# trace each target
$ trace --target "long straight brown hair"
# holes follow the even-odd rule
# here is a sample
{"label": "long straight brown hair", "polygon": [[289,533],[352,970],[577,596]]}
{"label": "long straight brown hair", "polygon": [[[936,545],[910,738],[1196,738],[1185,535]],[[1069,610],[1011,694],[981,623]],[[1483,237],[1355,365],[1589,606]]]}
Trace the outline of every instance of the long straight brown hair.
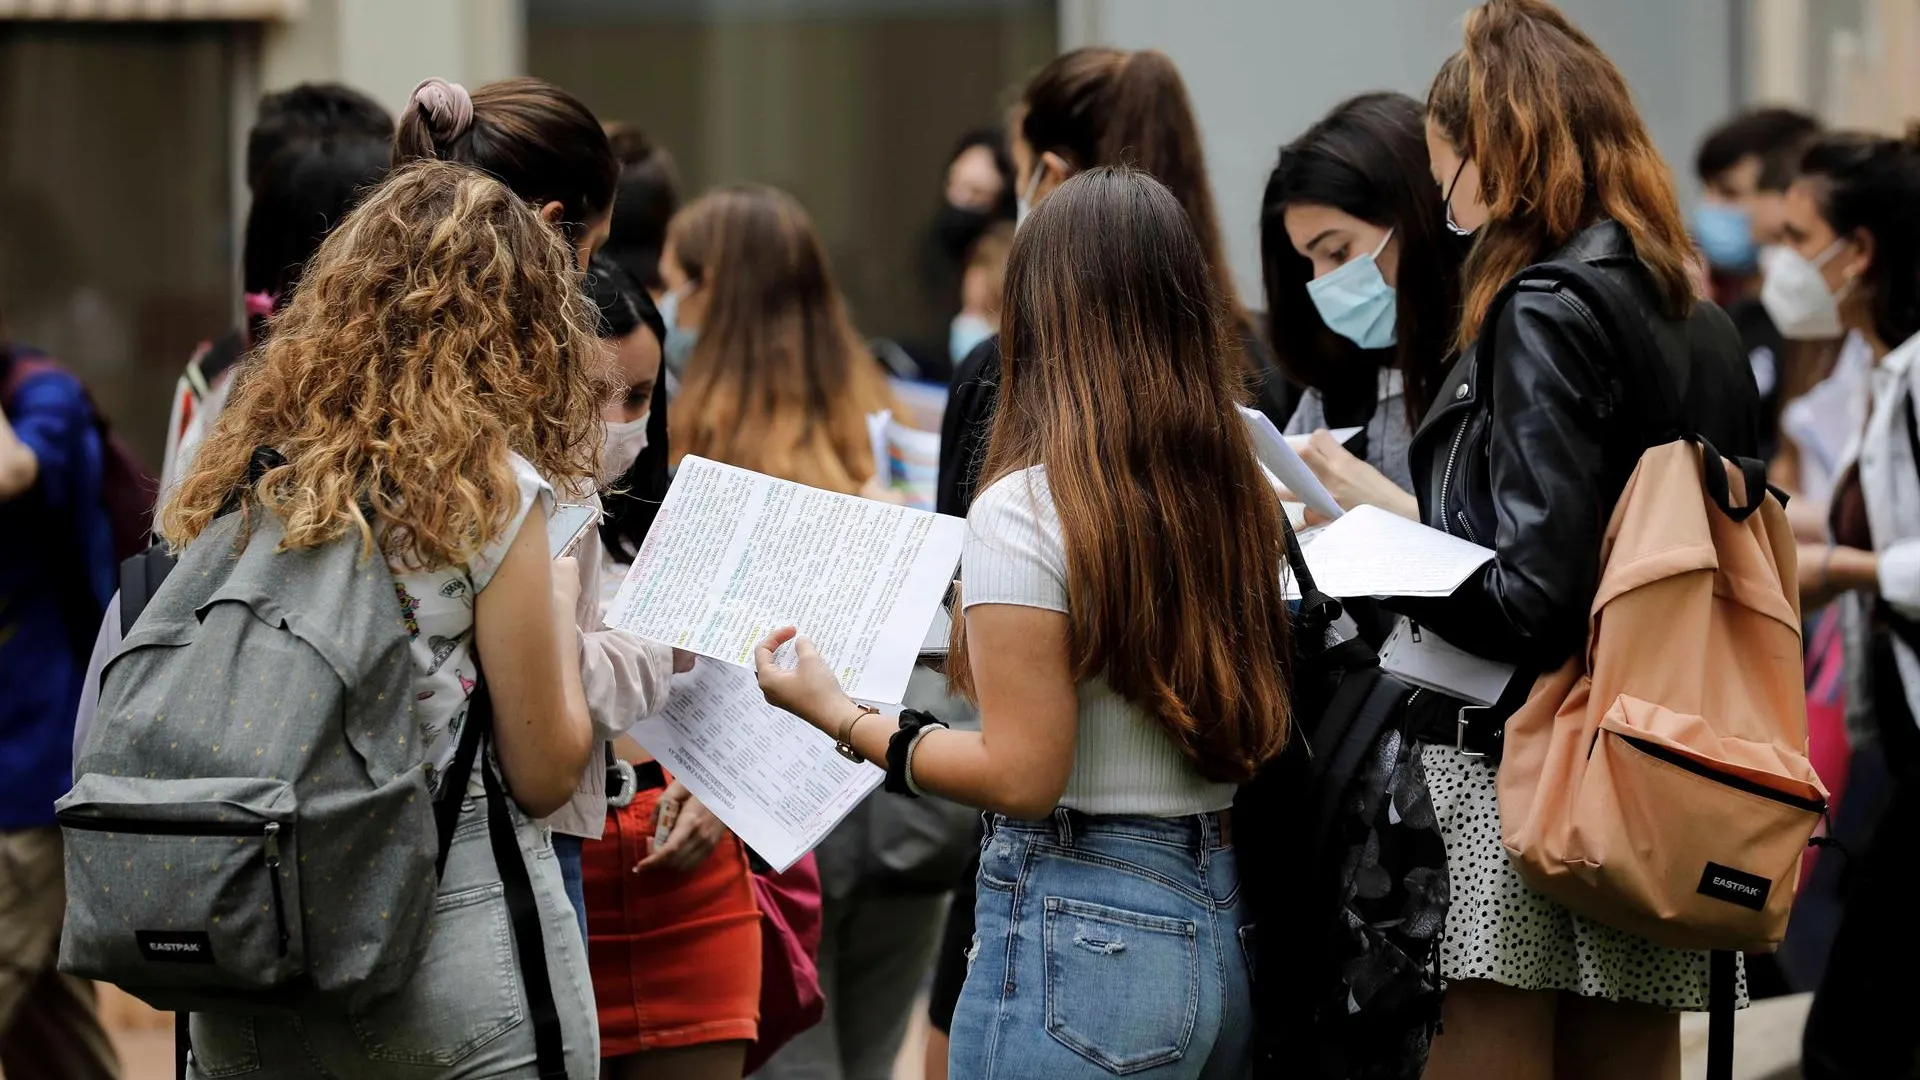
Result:
{"label": "long straight brown hair", "polygon": [[711,297],[669,421],[674,462],[689,453],[829,490],[855,494],[874,474],[874,459],[866,421],[868,414],[889,407],[890,396],[880,368],[853,328],[809,216],[793,197],[768,186],[739,186],[710,192],[683,208],[670,222],[666,244],[685,274]]}
{"label": "long straight brown hair", "polygon": [[[1244,781],[1283,747],[1290,727],[1290,627],[1281,576],[1284,541],[1277,495],[1256,464],[1248,431],[1236,408],[1243,394],[1237,363],[1227,344],[1225,306],[1188,213],[1163,184],[1138,169],[1101,168],[1079,173],[1053,192],[1018,231],[1010,257],[1001,330],[1002,383],[981,486],[1033,466],[1042,466],[1060,519],[1066,555],[1070,659],[1075,680],[1101,675],[1125,699],[1154,715],[1205,776],[1218,781]],[[972,694],[963,629],[957,625],[952,661],[956,685]]]}
{"label": "long straight brown hair", "polygon": [[1692,253],[1670,171],[1654,146],[1625,81],[1612,61],[1553,5],[1542,0],[1491,0],[1467,14],[1464,46],[1443,64],[1429,93],[1427,116],[1462,157],[1477,163],[1489,219],[1479,231],[1463,272],[1463,316],[1456,344],[1463,348],[1477,336],[1494,294],[1524,267],[1546,256],[1602,217],[1624,226],[1669,315],[1680,316],[1689,311],[1695,294],[1687,268]]}

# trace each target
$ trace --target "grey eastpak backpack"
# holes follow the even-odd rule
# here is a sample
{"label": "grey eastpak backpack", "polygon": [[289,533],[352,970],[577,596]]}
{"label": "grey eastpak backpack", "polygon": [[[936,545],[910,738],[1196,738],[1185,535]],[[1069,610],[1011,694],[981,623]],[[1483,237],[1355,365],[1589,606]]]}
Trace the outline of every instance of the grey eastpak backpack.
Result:
{"label": "grey eastpak backpack", "polygon": [[[122,607],[140,614],[102,675],[98,720],[75,766],[76,785],[55,807],[65,840],[68,901],[58,967],[68,974],[113,983],[162,1010],[249,1013],[315,1006],[338,994],[362,1000],[400,988],[425,950],[439,877],[476,759],[492,725],[485,685],[475,690],[438,803],[433,798],[414,717],[410,647],[388,564],[355,533],[315,548],[283,552],[280,520],[255,502],[249,513],[224,513],[172,565],[162,551],[133,557],[123,568]],[[533,1024],[541,1076],[564,1075],[563,1052],[537,909],[501,783],[482,765],[491,835]],[[265,448],[255,454],[254,477],[278,460]]]}

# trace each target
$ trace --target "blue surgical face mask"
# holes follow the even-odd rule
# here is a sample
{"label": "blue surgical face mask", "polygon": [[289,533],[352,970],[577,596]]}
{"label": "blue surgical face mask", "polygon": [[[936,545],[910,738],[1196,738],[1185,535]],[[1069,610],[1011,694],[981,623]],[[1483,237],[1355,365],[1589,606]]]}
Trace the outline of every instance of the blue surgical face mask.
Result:
{"label": "blue surgical face mask", "polygon": [[959,364],[982,342],[997,332],[997,328],[992,322],[976,314],[962,312],[953,319],[950,328],[950,357],[955,365]]}
{"label": "blue surgical face mask", "polygon": [[1333,271],[1306,283],[1309,296],[1328,327],[1364,349],[1381,349],[1394,345],[1397,310],[1395,289],[1386,282],[1377,265],[1377,257],[1394,235],[1390,229],[1375,251],[1354,258]]}
{"label": "blue surgical face mask", "polygon": [[1752,235],[1750,214],[1745,208],[1725,203],[1703,202],[1694,211],[1692,224],[1695,238],[1710,264],[1717,269],[1738,272],[1751,271],[1756,266],[1757,248]]}
{"label": "blue surgical face mask", "polygon": [[680,290],[676,289],[666,293],[657,306],[666,328],[666,338],[662,345],[663,362],[676,379],[682,377],[697,340],[697,331],[681,329],[677,322],[677,312],[680,300]]}

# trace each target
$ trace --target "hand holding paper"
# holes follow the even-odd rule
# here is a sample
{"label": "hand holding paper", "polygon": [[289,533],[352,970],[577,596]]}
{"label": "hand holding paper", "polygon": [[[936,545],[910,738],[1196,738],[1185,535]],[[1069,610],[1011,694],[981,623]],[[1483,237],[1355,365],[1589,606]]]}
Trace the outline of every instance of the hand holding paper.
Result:
{"label": "hand holding paper", "polygon": [[1319,590],[1333,597],[1376,596],[1437,597],[1451,595],[1474,571],[1494,557],[1493,551],[1374,506],[1359,506],[1331,524],[1302,537],[1302,550]]}
{"label": "hand holding paper", "polygon": [[1312,510],[1329,519],[1341,517],[1343,511],[1298,453],[1265,415],[1252,408],[1240,406],[1240,411],[1253,439],[1256,457],[1286,490]]}
{"label": "hand holding paper", "polygon": [[806,722],[767,702],[751,672],[725,664],[701,663],[691,672],[675,677],[667,708],[636,723],[628,733],[707,808],[778,871],[784,871],[814,846],[884,779],[881,769],[844,760],[835,750],[833,740],[810,727]]}

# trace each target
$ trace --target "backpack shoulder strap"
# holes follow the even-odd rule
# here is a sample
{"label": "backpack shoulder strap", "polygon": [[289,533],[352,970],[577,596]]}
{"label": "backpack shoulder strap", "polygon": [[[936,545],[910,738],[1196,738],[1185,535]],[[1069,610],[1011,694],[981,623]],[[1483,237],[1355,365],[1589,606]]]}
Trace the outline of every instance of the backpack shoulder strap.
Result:
{"label": "backpack shoulder strap", "polygon": [[[1633,316],[1635,301],[1604,268],[1618,260],[1603,263],[1560,261],[1537,264],[1522,271],[1496,296],[1483,326],[1492,327],[1499,307],[1522,289],[1568,291],[1593,318],[1621,369],[1622,381],[1640,415],[1655,417],[1647,429],[1649,446],[1683,438],[1703,448],[1703,483],[1718,508],[1738,523],[1755,513],[1770,493],[1784,505],[1788,496],[1767,481],[1765,462],[1749,458],[1723,456],[1704,437],[1687,427],[1681,390],[1662,358],[1662,351],[1645,320]],[[1728,459],[1741,470],[1747,497],[1744,504],[1733,503],[1724,467]],[[1475,372],[1483,393],[1492,366],[1487,363]]]}
{"label": "backpack shoulder strap", "polygon": [[[123,638],[131,632],[140,615],[177,565],[178,557],[163,543],[156,543],[121,561],[119,577],[121,601],[121,634]],[[223,517],[239,509],[245,497],[265,472],[284,463],[284,458],[272,447],[262,446],[256,449],[250,460],[244,483],[231,494],[221,508],[217,517]]]}
{"label": "backpack shoulder strap", "polygon": [[479,766],[487,809],[489,842],[501,879],[534,1033],[537,1071],[541,1080],[566,1080],[563,1035],[546,962],[546,951],[539,910],[504,790],[493,769],[481,759],[481,746],[490,740],[493,718],[490,697],[481,674],[434,809],[438,838],[437,876],[442,876],[458,819],[475,766]]}
{"label": "backpack shoulder strap", "polygon": [[[1506,305],[1520,292],[1568,292],[1593,319],[1614,356],[1622,363],[1623,382],[1658,416],[1671,418],[1677,423],[1681,411],[1679,390],[1660,358],[1661,350],[1644,321],[1624,315],[1633,309],[1633,299],[1599,264],[1574,260],[1542,262],[1524,268],[1495,295],[1481,324],[1483,337],[1490,342]],[[1476,365],[1476,390],[1484,397],[1492,371],[1493,349],[1482,349],[1478,354],[1490,361]]]}
{"label": "backpack shoulder strap", "polygon": [[1298,623],[1295,634],[1303,627],[1316,634],[1331,626],[1341,617],[1342,609],[1340,602],[1318,590],[1296,534],[1282,508],[1281,520],[1285,545],[1286,561],[1301,591]]}

